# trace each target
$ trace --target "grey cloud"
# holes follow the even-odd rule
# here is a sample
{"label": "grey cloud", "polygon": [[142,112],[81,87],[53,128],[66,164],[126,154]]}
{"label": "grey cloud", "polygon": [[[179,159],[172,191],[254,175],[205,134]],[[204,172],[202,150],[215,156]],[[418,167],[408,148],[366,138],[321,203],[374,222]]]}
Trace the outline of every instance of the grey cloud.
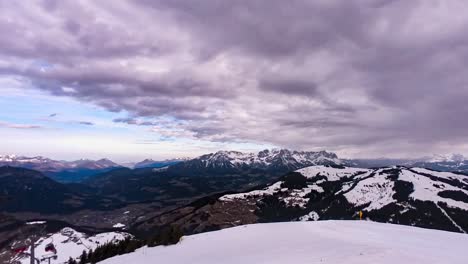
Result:
{"label": "grey cloud", "polygon": [[[39,8],[31,8],[24,2],[2,2],[0,10],[0,32],[9,37],[0,39],[0,74],[19,76],[55,96],[65,96],[103,107],[111,112],[126,112],[130,117],[115,119],[114,122],[153,127],[151,131],[167,138],[185,137],[225,142],[257,142],[297,148],[327,148],[331,150],[371,155],[405,155],[463,145],[467,138],[468,125],[463,119],[468,113],[465,101],[468,96],[468,79],[466,72],[468,53],[466,33],[468,5],[465,1],[436,1],[432,2],[391,0],[327,1],[289,1],[287,5],[277,0],[229,1],[136,0],[123,2],[99,1],[70,2],[43,0]],[[162,117],[168,117],[174,124],[161,123]]]}
{"label": "grey cloud", "polygon": [[142,121],[132,118],[117,118],[112,120],[114,121],[112,122],[119,123],[123,123],[132,125],[147,126],[155,126],[159,124],[156,122],[146,121]]}
{"label": "grey cloud", "polygon": [[317,84],[311,81],[291,80],[271,80],[268,79],[260,81],[259,87],[266,91],[272,91],[276,92],[292,94],[306,96],[312,96],[317,95]]}
{"label": "grey cloud", "polygon": [[132,118],[117,118],[113,120],[113,122],[118,123],[136,124],[138,124],[138,121]]}
{"label": "grey cloud", "polygon": [[78,124],[90,126],[93,126],[95,124],[93,122],[85,121],[78,121]]}

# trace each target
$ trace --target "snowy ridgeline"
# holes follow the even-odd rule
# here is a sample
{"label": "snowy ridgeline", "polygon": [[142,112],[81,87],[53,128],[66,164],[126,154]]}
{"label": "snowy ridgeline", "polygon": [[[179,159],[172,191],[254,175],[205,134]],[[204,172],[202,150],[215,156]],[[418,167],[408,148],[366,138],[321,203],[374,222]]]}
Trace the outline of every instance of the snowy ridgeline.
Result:
{"label": "snowy ridgeline", "polygon": [[[438,172],[420,168],[411,168],[397,167],[395,172],[388,168],[372,169],[341,167],[337,168],[325,166],[311,166],[297,171],[309,179],[322,178],[302,189],[289,191],[288,197],[279,197],[287,203],[285,204],[298,205],[304,207],[309,199],[305,197],[312,191],[323,193],[322,183],[327,182],[340,182],[341,186],[341,190],[335,194],[342,193],[350,203],[356,206],[365,206],[364,210],[369,211],[383,208],[384,206],[397,202],[394,197],[396,192],[395,185],[396,180],[407,182],[412,184],[413,190],[409,196],[412,199],[422,201],[428,201],[436,203],[441,202],[445,203],[450,207],[468,210],[468,203],[448,197],[442,197],[438,194],[443,191],[449,191],[458,192],[464,194],[468,197],[468,190],[462,186],[468,186],[468,176],[464,176],[446,172]],[[274,195],[275,193],[288,191],[286,188],[281,188],[281,181],[261,190],[256,190],[246,193],[242,193],[227,195],[220,198],[221,201],[228,201],[268,195]],[[390,177],[396,172],[397,174],[396,178]]]}
{"label": "snowy ridgeline", "polygon": [[[38,240],[35,252],[36,257],[40,258],[52,255],[51,251],[46,253],[45,248],[48,243],[53,243],[57,251],[57,260],[51,259],[51,263],[58,264],[67,263],[70,257],[78,259],[84,250],[87,251],[91,249],[93,250],[100,245],[102,245],[111,242],[121,241],[130,236],[128,233],[112,232],[103,233],[92,236],[88,236],[82,233],[78,232],[71,228],[63,228],[60,232],[49,235]],[[17,259],[23,264],[30,264],[28,257]],[[36,224],[40,222],[33,222],[32,224]],[[29,249],[25,252],[30,252],[30,247]]]}
{"label": "snowy ridgeline", "polygon": [[283,165],[296,165],[296,167],[300,167],[324,164],[340,164],[343,162],[333,153],[322,151],[317,152],[297,151],[293,151],[285,149],[274,149],[270,150],[265,150],[254,153],[246,153],[235,151],[219,151],[214,153],[203,155],[195,159],[201,162],[206,167],[232,166],[233,167],[240,166],[265,167]]}
{"label": "snowy ridgeline", "polygon": [[339,263],[356,264],[369,263],[394,264],[437,263],[466,264],[468,257],[468,235],[456,233],[389,224],[384,224],[365,221],[319,221],[317,222],[296,222],[246,225],[223,230],[184,237],[180,243],[172,246],[163,246],[151,248],[144,247],[133,253],[119,256],[105,260],[100,264],[145,264],[160,263],[183,264],[222,264],[293,263]]}

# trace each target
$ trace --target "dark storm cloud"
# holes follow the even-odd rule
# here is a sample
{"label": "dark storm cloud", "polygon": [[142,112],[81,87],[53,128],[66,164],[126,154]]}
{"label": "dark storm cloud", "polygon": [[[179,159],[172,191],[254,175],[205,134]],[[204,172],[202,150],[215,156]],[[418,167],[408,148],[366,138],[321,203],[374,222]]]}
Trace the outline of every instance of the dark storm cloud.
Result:
{"label": "dark storm cloud", "polygon": [[209,41],[210,45],[202,47],[204,51],[211,54],[223,51],[227,49],[240,49],[256,56],[261,55],[269,57],[286,56],[300,52],[307,52],[313,49],[335,44],[341,38],[358,43],[362,42],[366,23],[371,22],[359,5],[355,4],[351,1],[303,1],[292,0],[286,5],[281,1],[267,1],[263,0],[247,1],[225,1],[211,0],[200,2],[178,0],[174,1],[144,1],[135,0],[136,3],[173,13],[177,18],[176,23],[189,27]]}
{"label": "dark storm cloud", "polygon": [[[325,148],[352,153],[384,155],[423,153],[463,145],[468,133],[468,123],[462,119],[467,116],[468,78],[465,72],[468,59],[467,17],[468,7],[467,1],[329,0],[304,1],[294,0],[288,2],[272,0],[232,1],[135,0],[131,1],[48,1],[40,1],[38,6],[20,1],[0,2],[0,33],[9,37],[0,39],[0,74],[20,76],[38,88],[57,96],[67,96],[117,112],[125,111],[130,117],[112,120],[118,123],[146,126],[167,138],[186,137],[218,141],[243,141],[264,142],[288,147],[309,148]],[[174,124],[160,124],[163,117],[172,119]]]}

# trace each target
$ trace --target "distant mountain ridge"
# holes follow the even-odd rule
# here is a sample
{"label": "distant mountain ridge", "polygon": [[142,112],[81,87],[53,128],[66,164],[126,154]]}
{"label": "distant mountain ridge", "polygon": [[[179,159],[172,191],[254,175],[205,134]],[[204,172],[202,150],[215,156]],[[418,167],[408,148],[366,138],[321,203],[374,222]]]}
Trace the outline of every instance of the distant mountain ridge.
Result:
{"label": "distant mountain ridge", "polygon": [[385,158],[371,159],[349,159],[343,160],[343,164],[347,166],[354,167],[362,167],[367,168],[389,166],[397,166],[420,167],[435,170],[449,172],[453,172],[468,173],[468,159],[460,154],[436,154],[427,157],[411,159],[389,159]]}
{"label": "distant mountain ridge", "polygon": [[245,153],[237,151],[219,151],[215,153],[206,154],[194,159],[180,163],[173,167],[189,169],[199,169],[203,168],[212,169],[239,169],[248,168],[252,169],[273,170],[281,169],[282,170],[292,170],[308,166],[319,165],[328,165],[333,164],[337,165],[342,163],[335,153],[323,151],[314,152],[312,151],[297,151],[285,149],[275,149],[269,150],[267,149],[262,151]]}
{"label": "distant mountain ridge", "polygon": [[83,159],[72,161],[55,160],[41,156],[31,157],[11,155],[0,155],[0,166],[7,166],[18,167],[36,170],[41,172],[53,179],[60,182],[79,182],[93,175],[111,170],[112,169],[122,167],[122,166],[110,160],[105,158],[97,160]]}
{"label": "distant mountain ridge", "polygon": [[103,169],[113,167],[120,167],[120,165],[110,160],[105,158],[97,160],[83,159],[72,161],[55,160],[48,158],[40,156],[31,157],[12,155],[0,155],[0,166],[10,166],[27,168],[36,170],[41,171],[59,171],[67,169],[75,169],[79,168],[86,169]]}

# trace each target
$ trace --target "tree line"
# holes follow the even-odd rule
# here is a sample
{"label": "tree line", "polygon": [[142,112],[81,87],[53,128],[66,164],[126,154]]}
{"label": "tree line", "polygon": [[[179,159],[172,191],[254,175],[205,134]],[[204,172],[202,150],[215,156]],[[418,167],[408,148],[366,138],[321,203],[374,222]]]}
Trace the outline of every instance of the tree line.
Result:
{"label": "tree line", "polygon": [[165,246],[178,243],[183,235],[183,233],[179,227],[175,226],[171,226],[162,229],[156,234],[146,240],[141,240],[133,238],[127,238],[124,240],[116,242],[110,242],[100,245],[93,250],[85,251],[84,250],[78,260],[70,257],[67,264],[79,264],[96,263],[106,259],[112,257],[133,252],[137,249],[146,245],[146,246],[151,247],[164,245]]}

